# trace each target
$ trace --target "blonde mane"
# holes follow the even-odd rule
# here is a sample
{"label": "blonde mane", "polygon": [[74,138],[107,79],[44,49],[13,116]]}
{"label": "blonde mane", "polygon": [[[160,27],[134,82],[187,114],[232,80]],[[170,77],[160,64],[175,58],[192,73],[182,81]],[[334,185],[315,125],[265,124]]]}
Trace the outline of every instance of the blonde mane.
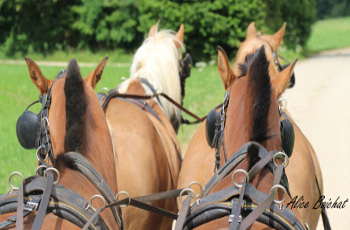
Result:
{"label": "blonde mane", "polygon": [[[175,44],[175,41],[182,45],[181,41],[175,36],[175,32],[170,30],[162,30],[147,38],[136,52],[133,58],[133,61],[130,70],[130,80],[136,78],[145,78],[153,86],[155,90],[163,92],[180,104],[182,103],[180,78],[179,73],[179,62],[181,58],[181,52]],[[163,97],[159,97],[160,105],[167,116],[169,120],[179,122],[181,119],[181,111],[175,106]],[[128,80],[119,88],[120,92],[126,91],[128,87]],[[144,86],[146,93],[151,94],[153,93],[150,88],[145,85]]]}

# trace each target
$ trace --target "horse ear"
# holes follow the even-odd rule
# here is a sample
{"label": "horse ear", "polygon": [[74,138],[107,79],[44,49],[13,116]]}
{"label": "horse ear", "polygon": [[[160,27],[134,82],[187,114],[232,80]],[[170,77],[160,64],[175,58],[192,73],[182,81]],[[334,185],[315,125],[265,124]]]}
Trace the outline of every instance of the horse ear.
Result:
{"label": "horse ear", "polygon": [[154,25],[149,29],[148,37],[154,36],[155,35],[157,31],[158,23]]}
{"label": "horse ear", "polygon": [[278,98],[284,91],[287,87],[289,82],[289,80],[292,74],[296,63],[298,59],[295,60],[295,61],[282,71],[278,74],[275,77],[271,78],[271,83],[275,91]]}
{"label": "horse ear", "polygon": [[[175,41],[175,45],[178,47],[176,48],[181,48],[182,44],[183,44],[184,30],[184,26],[182,23],[181,25],[177,33],[176,32],[176,37],[177,39]],[[181,43],[178,42],[180,41]]]}
{"label": "horse ear", "polygon": [[235,81],[236,79],[236,78],[230,66],[228,58],[225,51],[221,48],[223,47],[218,46],[218,70],[219,74],[222,79],[225,89],[226,91],[230,87],[231,83]]}
{"label": "horse ear", "polygon": [[25,57],[25,59],[29,72],[30,77],[35,86],[37,87],[41,95],[43,95],[47,93],[53,83],[54,80],[48,80],[42,73],[40,69],[36,63],[31,59],[27,57]]}
{"label": "horse ear", "polygon": [[86,77],[83,79],[94,89],[101,78],[106,64],[108,60],[108,56],[102,59],[102,60],[94,70]]}
{"label": "horse ear", "polygon": [[255,26],[255,22],[251,22],[249,26],[248,26],[246,39],[250,38],[251,37],[255,37],[257,35]]}
{"label": "horse ear", "polygon": [[282,42],[283,37],[285,32],[286,23],[285,21],[281,29],[279,30],[273,35],[272,40],[273,40],[272,44],[271,44],[275,52],[281,44]]}

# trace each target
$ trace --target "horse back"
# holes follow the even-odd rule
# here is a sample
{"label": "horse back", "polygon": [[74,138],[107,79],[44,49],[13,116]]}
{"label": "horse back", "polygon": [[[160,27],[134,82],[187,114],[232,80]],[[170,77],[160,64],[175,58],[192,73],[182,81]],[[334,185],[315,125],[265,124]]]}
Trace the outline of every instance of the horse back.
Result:
{"label": "horse back", "polygon": [[[180,166],[180,162],[177,151],[179,147],[175,132],[170,123],[159,107],[156,103],[149,102],[150,106],[155,108],[158,118],[138,106],[124,99],[112,99],[109,103],[106,112],[106,116],[113,142],[117,172],[118,187],[120,191],[127,191],[131,197],[143,196],[163,191],[174,189],[176,186]],[[158,221],[162,218],[154,214],[135,208],[129,207],[123,210],[123,221],[127,224],[126,229],[137,229],[141,226],[152,229],[171,224],[171,220]],[[172,211],[176,211],[176,207],[175,200],[167,200],[150,202],[150,204]]]}

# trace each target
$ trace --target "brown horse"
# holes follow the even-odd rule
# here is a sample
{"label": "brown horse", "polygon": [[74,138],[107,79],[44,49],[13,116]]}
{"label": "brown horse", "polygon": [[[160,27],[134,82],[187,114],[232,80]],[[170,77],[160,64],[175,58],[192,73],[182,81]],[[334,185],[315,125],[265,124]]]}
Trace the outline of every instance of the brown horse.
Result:
{"label": "brown horse", "polygon": [[[291,166],[286,169],[289,180],[291,193],[294,198],[297,194],[299,198],[304,195],[304,200],[312,203],[317,201],[322,191],[322,177],[318,161],[314,151],[311,145],[295,123],[291,119],[294,128],[295,142],[292,157],[290,162]],[[192,181],[198,181],[204,186],[212,176],[215,163],[215,149],[210,148],[206,143],[205,130],[205,121],[199,128],[193,137],[186,152],[179,178],[178,188],[185,187]],[[266,57],[269,61],[269,75],[274,78],[279,72],[276,60],[277,56],[276,53],[277,49],[281,43],[284,33],[285,25],[277,32],[273,35],[261,35],[256,32],[254,24],[252,22],[248,28],[246,40],[242,43],[238,52],[232,72],[224,82],[225,89],[228,90],[236,78],[235,76],[241,76],[241,71],[239,68],[239,63],[244,63],[248,57],[255,53],[255,51],[265,44],[266,50]],[[318,221],[319,215],[321,210],[312,210],[312,208],[308,208],[299,210],[304,221],[308,223],[311,229],[315,229]],[[284,110],[286,114],[289,115],[288,111]],[[301,171],[306,172],[302,174],[298,173]],[[318,181],[319,185],[318,187],[315,177]]]}
{"label": "brown horse", "polygon": [[[232,161],[224,159],[238,159],[235,153],[245,144],[250,141],[261,144],[268,151],[281,151],[281,142],[280,119],[278,104],[278,98],[283,92],[288,84],[289,78],[294,68],[295,62],[276,76],[270,78],[268,70],[269,64],[266,58],[264,46],[253,55],[253,57],[240,65],[242,75],[235,77],[232,70],[229,65],[227,57],[223,50],[219,49],[219,58],[218,60],[219,72],[225,86],[233,78],[232,84],[229,89],[228,103],[225,107],[225,125],[223,141],[223,150],[220,157],[221,161],[221,165]],[[244,158],[236,162],[231,171],[226,172],[227,176],[205,188],[205,195],[215,198],[215,193],[223,190],[233,186],[231,175],[236,169],[243,169],[250,174],[255,171],[253,177],[248,179],[246,194],[250,199],[244,206],[253,202],[250,206],[254,207],[263,203],[255,202],[260,199],[257,190],[266,194],[270,194],[276,179],[273,172],[266,167],[257,169],[257,163],[260,163],[263,158],[258,149],[257,144],[252,144],[249,148],[242,152],[236,154],[246,154]],[[218,218],[213,220],[214,213],[207,217],[211,222],[204,221],[202,225],[198,227],[201,229],[218,229],[229,228],[228,215],[218,215]],[[241,227],[255,229],[266,229],[273,226],[277,226],[272,219],[250,223],[249,217],[248,213],[242,214],[243,218]],[[230,201],[222,200],[218,200],[218,202],[212,203],[212,208],[208,207],[207,212],[202,213],[204,216],[212,210],[221,205],[225,205],[230,206]],[[282,204],[286,206],[292,200],[287,194],[283,194],[281,189],[276,190],[277,200],[286,197],[286,199]],[[299,223],[299,229],[305,229],[301,224],[303,223],[296,209],[292,209],[293,215]],[[205,196],[199,200],[198,207],[206,208]],[[243,182],[245,178],[244,174],[237,174],[235,182]],[[196,212],[196,204],[192,213]],[[259,208],[253,209],[252,214]],[[272,210],[272,206],[268,205],[268,208]],[[183,161],[185,165],[186,157]],[[192,223],[197,223],[194,219]],[[229,164],[225,167],[230,168]],[[247,220],[244,218],[248,215]],[[286,182],[284,187],[287,187]]]}
{"label": "brown horse", "polygon": [[[147,195],[176,188],[181,158],[179,145],[174,128],[178,127],[181,120],[180,110],[163,97],[159,97],[145,101],[125,98],[120,98],[116,97],[109,100],[105,112],[114,145],[115,159],[119,189],[128,192],[131,197]],[[159,91],[163,92],[180,104],[182,103],[182,88],[184,79],[180,77],[179,73],[184,29],[183,24],[177,33],[167,30],[157,31],[157,25],[151,27],[148,37],[134,55],[130,78],[119,85],[116,90],[120,93],[139,95],[151,95]],[[123,219],[125,223],[125,229],[169,229],[173,220],[133,207],[123,208]],[[170,200],[150,202],[150,204],[172,211],[177,211],[175,198]]]}
{"label": "brown horse", "polygon": [[[284,112],[292,122],[295,135],[295,142],[290,165],[286,170],[287,175],[290,179],[289,181],[291,189],[291,193],[293,197],[298,196],[299,198],[304,195],[304,199],[312,204],[316,203],[321,195],[323,194],[323,185],[321,169],[315,152],[311,144],[307,138],[302,132],[286,108]],[[244,60],[248,55],[253,53],[263,45],[267,46],[266,53],[270,64],[269,71],[270,76],[276,76],[280,70],[281,66],[277,54],[277,50],[281,43],[285,31],[286,23],[284,23],[281,29],[272,35],[261,35],[256,32],[254,21],[248,27],[246,40],[241,45],[236,57],[236,61],[233,67],[235,74],[239,74],[238,67],[238,63]],[[308,209],[300,209],[300,213],[304,220],[313,229],[317,228],[316,227],[321,209],[314,210]]]}
{"label": "brown horse", "polygon": [[[48,80],[44,76],[36,63],[27,57],[26,62],[28,67],[31,80],[38,89],[41,95],[51,97],[46,102],[43,102],[43,108],[47,109],[48,116],[44,118],[44,122],[47,122],[52,146],[52,163],[48,160],[44,161],[42,158],[42,163],[48,167],[54,167],[58,170],[60,177],[58,187],[51,188],[56,195],[62,189],[62,196],[65,197],[65,194],[75,194],[73,201],[80,199],[85,199],[87,203],[94,195],[102,195],[98,188],[78,170],[80,166],[76,162],[72,157],[72,153],[78,156],[80,162],[85,162],[85,158],[108,185],[114,195],[118,193],[112,142],[107,123],[103,111],[92,87],[94,84],[93,80],[101,78],[102,74],[107,58],[105,58],[89,76],[84,79],[81,76],[77,62],[73,59],[69,62],[67,71],[55,80]],[[42,223],[42,229],[81,229],[81,227],[63,218],[60,214],[63,210],[55,212],[48,211]],[[100,215],[109,229],[118,229],[117,223],[111,209],[104,209]],[[23,221],[25,229],[30,229],[36,217],[37,210],[24,217]],[[94,199],[92,205],[95,207],[102,207],[103,203],[101,199]],[[0,223],[7,218],[15,213],[0,215]],[[59,201],[50,199],[50,205],[60,205]],[[76,211],[80,209],[84,210],[89,208],[83,207],[73,207],[72,209]],[[75,206],[72,204],[63,204],[64,206]],[[47,210],[54,210],[51,206]],[[11,228],[15,226],[10,225]]]}

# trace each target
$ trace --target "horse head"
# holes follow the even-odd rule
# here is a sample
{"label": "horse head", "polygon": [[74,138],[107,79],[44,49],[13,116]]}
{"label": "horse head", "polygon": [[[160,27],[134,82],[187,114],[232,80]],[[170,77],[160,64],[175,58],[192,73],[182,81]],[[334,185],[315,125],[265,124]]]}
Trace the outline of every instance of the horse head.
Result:
{"label": "horse head", "polygon": [[[78,193],[88,201],[95,195],[106,197],[99,200],[94,201],[93,205],[101,207],[107,202],[113,201],[113,195],[118,191],[115,170],[113,148],[111,138],[105,116],[98,99],[93,89],[101,78],[107,58],[103,59],[96,68],[88,76],[82,79],[79,67],[75,59],[72,59],[69,63],[66,71],[61,71],[59,75],[53,80],[48,79],[44,76],[36,63],[27,57],[26,60],[31,80],[39,90],[42,106],[40,114],[39,141],[39,147],[37,151],[37,156],[39,161],[39,165],[56,168],[60,176],[59,183],[63,186]],[[115,214],[110,209],[100,214],[106,225],[112,228],[116,226]],[[102,177],[106,184],[96,186],[93,181],[94,176],[98,178]],[[84,172],[84,168],[91,168],[92,174]],[[44,224],[51,224],[47,222],[44,219]]]}
{"label": "horse head", "polygon": [[267,34],[262,35],[256,31],[255,24],[253,21],[248,27],[247,32],[246,39],[242,42],[235,58],[235,62],[233,66],[233,71],[236,76],[241,75],[239,65],[239,63],[244,63],[248,57],[254,55],[255,51],[259,49],[263,46],[265,46],[265,53],[266,57],[269,62],[269,76],[275,76],[282,70],[282,66],[280,64],[279,59],[277,55],[277,50],[282,42],[283,36],[285,31],[286,23],[284,23],[282,27],[273,35]]}
{"label": "horse head", "polygon": [[[119,92],[154,94],[156,92],[161,92],[166,94],[181,105],[185,94],[185,83],[186,79],[190,74],[191,62],[191,58],[189,54],[182,56],[181,54],[184,47],[183,43],[184,31],[183,23],[177,32],[169,30],[164,30],[158,31],[158,23],[151,27],[147,37],[140,48],[135,53],[130,70],[130,78],[118,87]],[[180,110],[166,99],[160,96],[157,101],[176,130],[179,126],[181,122],[181,114]],[[139,90],[132,90],[132,81],[139,80],[143,85],[143,89]]]}
{"label": "horse head", "polygon": [[227,144],[227,149],[233,153],[238,150],[240,146],[249,141],[255,141],[262,144],[268,150],[277,149],[281,149],[281,139],[279,121],[278,97],[283,93],[287,86],[289,79],[294,67],[295,62],[287,68],[273,77],[269,77],[269,63],[265,54],[265,47],[263,46],[255,52],[252,57],[239,65],[241,75],[236,76],[230,66],[228,59],[224,50],[219,48],[218,55],[218,70],[224,85],[232,85],[227,89],[230,93],[226,114],[225,135],[225,140]]}

